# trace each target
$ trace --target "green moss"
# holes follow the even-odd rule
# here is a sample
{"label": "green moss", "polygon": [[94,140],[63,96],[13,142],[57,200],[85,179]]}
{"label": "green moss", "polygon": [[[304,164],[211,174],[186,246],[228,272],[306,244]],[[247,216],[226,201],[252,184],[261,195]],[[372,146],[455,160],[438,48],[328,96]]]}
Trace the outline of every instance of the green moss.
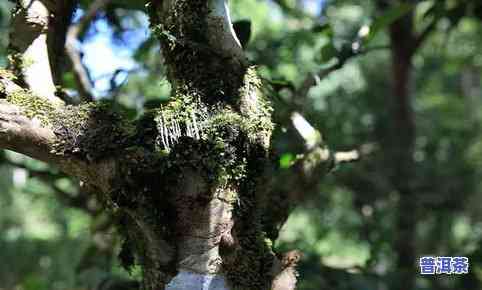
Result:
{"label": "green moss", "polygon": [[162,19],[162,23],[153,22],[151,26],[153,33],[160,39],[165,59],[169,70],[168,74],[174,89],[178,93],[201,97],[203,101],[213,104],[220,101],[229,101],[234,102],[238,93],[238,88],[242,85],[243,77],[243,65],[235,59],[221,55],[217,49],[210,46],[208,42],[206,16],[209,12],[207,0],[181,0],[172,2],[172,6],[165,15],[159,16],[156,11],[151,11],[151,19]]}
{"label": "green moss", "polygon": [[269,139],[274,128],[274,125],[271,118],[272,112],[273,110],[271,104],[261,90],[262,83],[258,75],[254,66],[247,68],[244,78],[243,85],[240,89],[239,96],[239,105],[240,111],[246,119],[247,129],[253,142],[262,142],[267,149],[269,145]]}
{"label": "green moss", "polygon": [[272,278],[271,273],[274,256],[272,249],[272,242],[265,238],[264,233],[260,232],[258,227],[252,228],[238,229],[237,232],[241,232],[244,234],[238,239],[242,249],[237,253],[236,262],[229,265],[225,265],[225,270],[228,278],[234,286],[234,289],[246,290],[249,289],[263,290],[268,289]]}
{"label": "green moss", "polygon": [[[241,114],[228,106],[222,107],[211,107],[209,112],[207,107],[194,98],[186,96],[180,96],[171,103],[148,113],[155,125],[146,119],[141,120],[146,131],[159,128],[161,113],[163,124],[168,127],[176,122],[182,130],[181,135],[170,143],[170,148],[164,148],[161,143],[157,143],[156,152],[141,159],[134,168],[131,164],[133,159],[129,153],[126,157],[125,171],[120,172],[122,179],[119,183],[119,188],[113,196],[113,202],[117,207],[142,208],[144,213],[149,214],[149,224],[156,225],[162,224],[167,227],[157,232],[162,240],[172,240],[175,229],[175,217],[165,218],[172,214],[171,196],[179,194],[178,190],[184,181],[178,178],[188,168],[200,173],[207,186],[207,190],[198,197],[203,200],[210,200],[216,197],[219,192],[223,193],[224,200],[236,206],[235,212],[238,235],[241,247],[235,263],[227,265],[229,279],[240,289],[266,289],[270,267],[273,255],[256,217],[258,207],[255,192],[257,182],[266,161],[265,149],[261,145],[252,144],[248,131],[252,128]],[[201,129],[198,138],[186,134],[186,123],[192,122],[192,113],[198,116],[205,114],[205,118],[199,121]]]}
{"label": "green moss", "polygon": [[[235,95],[236,102],[229,101],[216,103],[204,102],[203,94],[189,86],[178,86],[172,101],[158,109],[150,111],[148,115],[152,122],[144,119],[146,131],[156,129],[155,145],[159,160],[155,180],[163,180],[162,185],[145,179],[129,178],[136,181],[136,185],[128,188],[136,188],[142,186],[147,189],[143,192],[150,204],[159,204],[168,203],[170,192],[176,195],[178,176],[187,168],[192,168],[201,173],[209,188],[204,194],[204,199],[209,200],[216,196],[217,191],[223,191],[224,199],[235,206],[235,232],[240,246],[233,263],[226,263],[225,268],[228,277],[236,289],[267,289],[271,279],[270,274],[273,258],[272,245],[262,230],[259,217],[261,204],[256,193],[256,187],[259,183],[267,161],[268,141],[272,128],[270,104],[260,92],[260,83],[254,68],[250,68]],[[188,127],[193,125],[193,116],[197,119],[198,135],[188,132]],[[168,142],[162,140],[166,135],[163,130],[168,132]],[[138,203],[131,198],[127,203]],[[165,219],[152,222],[165,223]],[[174,134],[175,127],[180,129]]]}
{"label": "green moss", "polygon": [[91,161],[117,154],[126,148],[131,148],[135,143],[135,126],[121,113],[116,113],[111,104],[102,102],[84,104],[79,106],[67,106],[61,110],[58,110],[52,125],[55,133],[59,136],[60,141],[55,144],[53,152],[60,155],[73,155]]}
{"label": "green moss", "polygon": [[84,104],[79,106],[69,106],[58,108],[53,107],[49,102],[36,96],[25,90],[19,90],[5,96],[8,102],[18,106],[22,109],[26,117],[31,119],[36,118],[40,120],[43,125],[52,128],[58,138],[53,145],[52,153],[63,155],[72,155],[89,161],[93,161],[114,154],[119,154],[121,150],[135,144],[135,126],[129,121],[122,114],[115,111],[110,104],[101,102]]}
{"label": "green moss", "polygon": [[52,121],[56,116],[56,109],[52,106],[46,101],[40,98],[25,90],[18,90],[6,96],[7,101],[22,108],[25,114],[29,118],[38,118],[45,125],[50,125]]}

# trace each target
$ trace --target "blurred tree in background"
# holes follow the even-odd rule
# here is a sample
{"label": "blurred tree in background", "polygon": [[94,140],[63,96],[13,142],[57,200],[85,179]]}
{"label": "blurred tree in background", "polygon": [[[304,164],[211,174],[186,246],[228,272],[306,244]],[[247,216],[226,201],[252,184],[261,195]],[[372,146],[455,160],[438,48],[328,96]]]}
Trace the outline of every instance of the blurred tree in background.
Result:
{"label": "blurred tree in background", "polygon": [[[379,289],[482,290],[482,99],[482,2],[475,0],[414,1],[367,0],[361,1],[325,0],[231,0],[230,6],[236,32],[251,62],[258,66],[273,102],[276,126],[274,145],[281,169],[279,180],[273,187],[288,191],[299,182],[305,185],[296,190],[296,207],[281,230],[275,247],[281,251],[296,248],[304,252],[297,289]],[[9,151],[2,151],[0,159],[0,262],[0,289],[121,289],[114,284],[140,275],[138,269],[132,269],[130,275],[119,265],[120,240],[113,225],[113,217],[101,211],[101,203],[90,189],[45,164]],[[88,70],[93,95],[129,112],[132,120],[148,109],[167,102],[171,90],[159,52],[159,44],[150,33],[145,8],[141,1],[113,0],[97,13],[91,24],[80,32],[81,57]],[[331,147],[343,150],[356,149],[361,158],[357,162],[339,165],[329,176],[305,182],[284,177],[285,172],[308,145],[291,122],[295,113],[305,117]],[[422,256],[467,256],[470,260],[470,273],[466,275],[419,276],[418,259]],[[5,1],[0,4],[0,63],[6,66],[10,4]],[[74,71],[67,69],[60,78],[68,98],[75,104],[81,96]],[[84,0],[73,18],[78,20],[93,2]],[[278,235],[276,228],[272,230],[273,239]]]}

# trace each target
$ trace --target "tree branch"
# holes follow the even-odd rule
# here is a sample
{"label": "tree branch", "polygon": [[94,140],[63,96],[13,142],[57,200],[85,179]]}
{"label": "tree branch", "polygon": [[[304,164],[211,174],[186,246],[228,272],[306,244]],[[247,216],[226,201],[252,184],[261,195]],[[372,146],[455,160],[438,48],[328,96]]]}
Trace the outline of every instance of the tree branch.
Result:
{"label": "tree branch", "polygon": [[415,53],[423,44],[428,37],[434,30],[437,26],[438,22],[441,18],[442,17],[435,17],[425,28],[420,34],[415,37],[413,48],[413,53]]}
{"label": "tree branch", "polygon": [[[50,63],[54,82],[57,87],[61,86],[63,82],[63,76],[66,66],[66,53],[65,51],[67,31],[70,25],[77,5],[80,0],[65,0],[61,1],[55,1],[53,12],[53,16],[50,17],[49,21],[48,34],[47,38],[49,51]],[[67,101],[71,100],[64,100]]]}
{"label": "tree branch", "polygon": [[302,256],[302,253],[296,250],[292,250],[282,255],[281,261],[275,260],[273,266],[274,277],[273,282],[271,286],[271,290],[293,290],[296,288],[297,278],[298,274],[296,270],[297,265],[300,260]]}
{"label": "tree branch", "polygon": [[18,152],[46,162],[50,162],[54,161],[49,151],[50,149],[50,145],[55,139],[55,135],[50,129],[42,127],[38,120],[31,120],[24,115],[19,107],[11,104],[4,100],[0,100],[0,136],[2,137],[0,141],[0,147]]}
{"label": "tree branch", "polygon": [[[320,69],[318,72],[310,73],[306,76],[298,90],[295,91],[294,94],[296,98],[296,104],[302,105],[307,97],[309,92],[312,87],[318,84],[325,78],[332,73],[340,69],[350,60],[358,56],[361,56],[375,51],[389,49],[390,46],[383,45],[381,46],[376,46],[364,48],[357,50],[350,49],[344,53],[340,53],[336,63],[326,68]],[[361,45],[361,39],[354,43]]]}
{"label": "tree branch", "polygon": [[352,150],[350,151],[343,151],[335,152],[334,154],[334,158],[335,164],[348,163],[356,161],[360,159],[360,154],[358,150]]}
{"label": "tree branch", "polygon": [[324,69],[322,69],[317,72],[308,74],[303,81],[299,89],[295,92],[296,101],[297,105],[303,103],[306,99],[311,88],[318,84],[319,82],[331,73],[341,68],[342,67],[338,65],[334,65]]}
{"label": "tree branch", "polygon": [[10,48],[14,53],[10,54],[11,66],[15,69],[17,77],[24,82],[28,89],[29,89],[56,106],[61,106],[64,102],[55,95],[56,90],[50,65],[47,38],[48,29],[52,8],[49,1],[45,0],[18,0],[12,16],[12,30],[10,36]]}
{"label": "tree branch", "polygon": [[41,116],[37,116],[30,113],[28,109],[8,101],[8,99],[17,100],[21,103],[28,102],[30,97],[33,103],[38,102],[45,102],[46,104],[35,103],[39,110],[63,110],[60,108],[49,107],[45,99],[33,95],[20,87],[11,80],[1,75],[0,76],[0,148],[14,151],[59,167],[64,172],[89,183],[95,183],[104,191],[108,191],[111,185],[109,183],[115,171],[115,164],[110,160],[103,161],[96,164],[92,164],[71,156],[62,156],[55,153],[55,144],[59,141],[57,136],[52,127],[41,120]]}
{"label": "tree branch", "polygon": [[88,102],[94,99],[92,94],[93,88],[92,83],[87,69],[83,64],[79,50],[78,51],[80,45],[79,38],[80,33],[86,30],[99,11],[105,7],[112,0],[95,0],[90,6],[86,12],[76,24],[71,25],[67,32],[66,51],[71,63],[75,79],[81,100]]}
{"label": "tree branch", "polygon": [[357,161],[367,150],[363,149],[363,152],[356,150],[340,152],[330,150],[323,140],[322,134],[309,123],[301,114],[294,112],[291,117],[293,126],[305,142],[305,152],[299,155],[292,162],[289,168],[280,169],[271,181],[269,188],[273,188],[273,193],[268,195],[271,199],[268,203],[268,207],[264,222],[268,236],[273,240],[277,238],[279,231],[293,209],[301,202],[314,193],[318,192],[319,185],[322,181],[324,176],[328,174],[339,164]]}

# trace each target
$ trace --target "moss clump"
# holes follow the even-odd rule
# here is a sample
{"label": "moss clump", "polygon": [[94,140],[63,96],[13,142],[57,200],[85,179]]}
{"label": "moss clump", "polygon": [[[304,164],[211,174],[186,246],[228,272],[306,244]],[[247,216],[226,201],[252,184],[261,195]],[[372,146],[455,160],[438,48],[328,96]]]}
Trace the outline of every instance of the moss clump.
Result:
{"label": "moss clump", "polygon": [[[126,164],[120,172],[119,187],[112,195],[112,203],[117,208],[139,209],[145,214],[142,218],[151,228],[155,228],[157,237],[171,245],[176,245],[176,212],[177,208],[175,202],[180,196],[179,188],[183,187],[186,181],[182,177],[184,173],[193,171],[200,175],[205,185],[195,200],[189,202],[199,203],[191,206],[202,206],[222,193],[223,200],[236,206],[236,231],[241,247],[234,263],[226,264],[228,276],[239,289],[266,289],[272,258],[271,248],[265,243],[265,239],[257,220],[257,207],[255,187],[263,169],[266,155],[262,146],[252,144],[246,131],[248,127],[241,115],[228,108],[217,108],[210,111],[198,138],[183,134],[173,142],[167,152],[163,150],[162,144],[157,144],[156,149],[160,154],[153,153],[144,156],[134,152],[143,150],[132,149],[131,153],[126,154]],[[180,127],[185,128],[185,122],[189,121],[189,114],[185,114],[185,110],[197,110],[197,103],[179,99],[173,103],[162,108],[162,113],[175,119],[179,118]],[[131,247],[138,257],[145,255],[146,242],[139,238],[131,239],[127,246]],[[154,122],[161,110],[150,112],[151,121],[143,119],[144,129],[150,131],[159,126]],[[176,268],[176,265],[166,265],[163,271],[168,272]],[[123,249],[123,256],[129,257],[128,261],[133,261],[128,250]],[[134,262],[142,264],[146,258],[137,258]],[[132,245],[132,240],[136,240],[138,245]],[[237,264],[245,266],[238,269]]]}
{"label": "moss clump", "polygon": [[266,149],[269,147],[270,137],[274,127],[271,117],[273,109],[270,103],[261,90],[262,84],[254,66],[248,68],[244,76],[243,84],[239,91],[239,102],[238,106],[241,113],[246,119],[247,130],[250,134],[250,137],[253,143],[263,144]]}
{"label": "moss clump", "polygon": [[[245,66],[231,57],[222,55],[217,48],[211,46],[208,42],[206,16],[209,12],[207,0],[181,0],[174,1],[168,12],[158,17],[156,10],[151,12],[151,19],[159,22],[153,22],[151,26],[153,33],[160,39],[165,59],[169,69],[169,77],[175,91],[190,95],[197,95],[202,98],[203,102],[216,103],[220,101],[235,103],[239,88],[242,84]],[[162,23],[158,20],[162,18]]]}
{"label": "moss clump", "polygon": [[52,125],[59,141],[55,143],[53,152],[60,155],[73,155],[91,161],[107,157],[111,155],[119,154],[123,149],[134,145],[135,128],[132,123],[120,113],[115,112],[109,103],[98,102],[85,104],[78,106],[68,106],[57,112]]}
{"label": "moss clump", "polygon": [[253,224],[249,222],[242,226],[250,226],[246,228],[236,228],[235,231],[244,234],[239,238],[239,242],[241,249],[236,254],[235,263],[223,265],[227,276],[227,277],[232,284],[235,285],[235,289],[248,290],[246,289],[263,290],[268,289],[272,280],[272,268],[275,255],[272,250],[272,244],[270,240],[266,239],[264,233],[259,231],[259,227],[252,228]]}
{"label": "moss clump", "polygon": [[177,141],[181,136],[185,136],[200,140],[200,135],[205,126],[205,122],[209,116],[208,109],[198,98],[185,95],[178,94],[170,103],[156,110],[154,120],[155,121],[158,134],[156,141],[157,148],[168,151]]}
{"label": "moss clump", "polygon": [[123,149],[135,145],[135,126],[120,112],[116,112],[112,106],[108,103],[102,102],[91,103],[78,106],[68,106],[60,108],[55,108],[47,101],[40,98],[25,90],[18,90],[5,96],[6,100],[10,103],[18,106],[22,109],[25,116],[31,119],[35,118],[39,119],[44,126],[51,127],[58,138],[53,145],[52,153],[63,155],[72,155],[89,161],[93,161],[114,154],[118,154]]}
{"label": "moss clump", "polygon": [[[123,204],[170,204],[169,200],[179,194],[178,190],[184,180],[178,180],[187,169],[193,169],[201,174],[208,187],[200,196],[199,200],[208,201],[216,197],[219,192],[230,192],[222,198],[234,206],[235,226],[233,230],[239,243],[239,248],[232,259],[228,258],[223,266],[229,279],[237,289],[267,289],[271,279],[271,269],[274,256],[271,245],[267,240],[260,223],[261,198],[257,194],[256,188],[266,167],[270,133],[273,127],[270,117],[271,113],[270,104],[259,91],[261,85],[254,68],[249,68],[240,86],[232,89],[236,91],[232,100],[214,102],[206,101],[204,91],[196,90],[193,86],[179,85],[171,102],[158,109],[150,111],[141,121],[144,132],[149,132],[147,139],[155,151],[163,153],[155,155],[160,161],[152,178],[134,177],[136,185],[128,187],[134,189],[142,186],[145,190],[140,194],[147,199],[132,198],[137,194],[121,195]],[[152,216],[152,224],[166,224],[165,213]],[[197,121],[197,135],[188,129],[193,127],[195,117]],[[168,208],[157,212],[169,212]],[[162,180],[162,184],[151,181]],[[176,221],[175,217],[168,220]]]}
{"label": "moss clump", "polygon": [[268,289],[273,277],[271,272],[274,256],[272,249],[272,244],[266,236],[262,228],[262,196],[259,195],[258,187],[263,181],[264,170],[268,161],[265,147],[261,144],[254,144],[250,142],[249,152],[246,156],[246,173],[243,179],[239,183],[239,198],[240,202],[236,205],[233,213],[235,222],[233,231],[239,242],[239,248],[233,263],[229,263],[225,265],[227,276],[236,289]]}

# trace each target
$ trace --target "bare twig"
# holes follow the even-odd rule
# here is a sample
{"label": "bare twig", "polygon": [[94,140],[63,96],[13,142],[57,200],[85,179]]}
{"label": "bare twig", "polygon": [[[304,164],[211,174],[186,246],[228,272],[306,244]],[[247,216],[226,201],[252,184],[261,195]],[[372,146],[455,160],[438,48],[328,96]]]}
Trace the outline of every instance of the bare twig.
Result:
{"label": "bare twig", "polygon": [[309,73],[305,78],[298,90],[295,91],[296,101],[297,104],[301,104],[305,100],[308,95],[310,89],[314,86],[318,84],[325,78],[332,73],[340,69],[351,59],[357,56],[361,56],[375,51],[381,50],[385,50],[391,47],[387,45],[383,45],[381,46],[374,46],[361,49],[356,51],[352,51],[344,57],[339,57],[336,63],[326,68],[321,69],[317,72],[313,73]]}
{"label": "bare twig", "polygon": [[85,30],[95,17],[99,11],[108,4],[111,0],[96,0],[91,5],[86,12],[78,22],[70,26],[67,33],[66,46],[66,52],[72,64],[72,67],[79,92],[81,100],[88,102],[94,99],[92,94],[93,88],[91,80],[87,69],[82,62],[80,53],[78,49],[79,43],[79,36],[81,32]]}
{"label": "bare twig", "polygon": [[335,152],[334,155],[335,164],[346,163],[352,162],[356,161],[360,159],[360,152],[357,150],[352,150],[350,151],[343,151]]}

